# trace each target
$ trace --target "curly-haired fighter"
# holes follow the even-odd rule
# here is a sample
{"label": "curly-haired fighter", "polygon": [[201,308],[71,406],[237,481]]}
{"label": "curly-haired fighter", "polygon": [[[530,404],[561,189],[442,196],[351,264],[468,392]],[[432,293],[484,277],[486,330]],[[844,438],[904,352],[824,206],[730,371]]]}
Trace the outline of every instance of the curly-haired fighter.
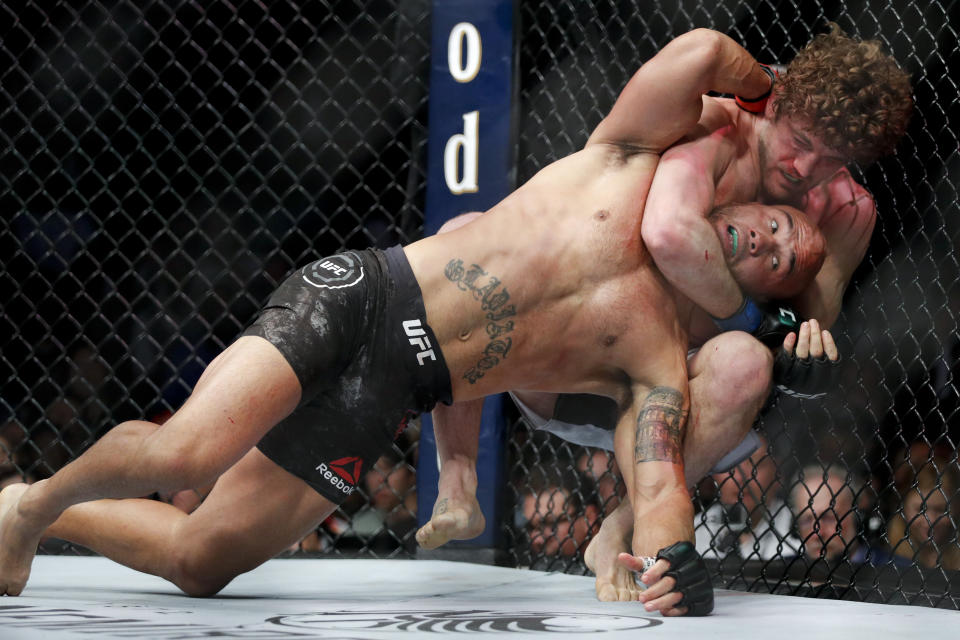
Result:
{"label": "curly-haired fighter", "polygon": [[[257,322],[207,368],[186,404],[161,426],[141,421],[124,422],[49,479],[30,486],[16,485],[0,493],[0,593],[18,595],[26,584],[34,551],[43,532],[80,543],[129,566],[162,576],[192,595],[214,594],[232,579],[285,549],[331,513],[355,485],[365,463],[377,458],[414,412],[429,410],[438,402],[466,402],[508,389],[589,392],[615,397],[624,411],[615,435],[634,513],[646,524],[633,537],[636,557],[661,557],[652,570],[668,593],[657,606],[668,614],[707,613],[713,603],[702,560],[688,546],[693,540],[692,506],[685,482],[681,449],[689,411],[686,357],[691,306],[658,272],[641,237],[644,205],[661,153],[697,125],[707,90],[761,94],[769,79],[742,48],[723,34],[699,29],[676,39],[635,74],[583,150],[553,163],[471,225],[387,251],[349,252],[320,260],[295,272],[273,295]],[[711,260],[728,261],[745,289],[761,295],[811,279],[822,263],[823,238],[797,209],[752,204],[725,210],[713,218],[717,248]],[[219,478],[204,502],[189,515],[163,503],[135,499],[154,492],[201,486]],[[727,229],[766,229],[775,223],[782,230],[759,251],[731,252]],[[791,268],[785,277],[754,265],[773,256]]]}
{"label": "curly-haired fighter", "polygon": [[[839,313],[844,290],[865,253],[877,214],[871,195],[852,179],[844,165],[855,160],[865,164],[892,150],[905,130],[912,108],[909,78],[877,43],[848,38],[833,24],[829,32],[815,37],[779,76],[763,66],[768,88],[751,99],[704,98],[700,123],[661,156],[645,207],[641,235],[666,279],[712,315],[719,330],[737,329],[755,334],[767,332],[766,319],[755,300],[745,297],[725,261],[707,260],[726,241],[739,253],[759,251],[782,229],[774,226],[745,233],[732,225],[726,238],[718,238],[712,231],[709,214],[715,206],[742,201],[786,202],[805,210],[827,239],[827,257],[813,284],[797,289],[783,287],[771,297],[788,300],[804,316],[817,319],[786,338],[773,369],[769,350],[739,331],[722,334],[710,340],[689,360],[691,416],[684,453],[689,483],[696,482],[746,435],[769,391],[772,370],[779,376],[773,381],[807,394],[827,387],[838,355],[828,329]],[[441,475],[438,502],[445,508],[417,534],[421,544],[432,548],[451,538],[473,537],[482,521],[470,487],[476,484],[469,447],[472,438],[459,428],[477,408],[438,407],[434,424],[457,426]],[[632,513],[615,513],[610,516],[586,553],[588,564],[597,574],[597,594],[602,599],[631,599],[639,597],[632,573],[616,559],[631,537]],[[546,423],[561,405],[555,396],[521,391],[515,394]],[[772,273],[785,273],[790,266],[771,253],[765,267]],[[589,422],[590,407],[580,408],[576,422]],[[640,597],[655,597],[656,589]]]}

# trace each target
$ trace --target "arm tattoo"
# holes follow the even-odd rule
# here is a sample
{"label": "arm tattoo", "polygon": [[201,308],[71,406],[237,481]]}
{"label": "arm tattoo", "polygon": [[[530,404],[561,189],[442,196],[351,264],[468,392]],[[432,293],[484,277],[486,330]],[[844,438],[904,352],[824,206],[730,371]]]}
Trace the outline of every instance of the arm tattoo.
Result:
{"label": "arm tattoo", "polygon": [[635,441],[635,462],[662,461],[677,463],[681,462],[681,448],[686,417],[683,407],[683,394],[676,389],[661,386],[653,389],[644,401],[639,413]]}
{"label": "arm tattoo", "polygon": [[480,302],[481,309],[486,312],[487,324],[485,328],[490,341],[484,348],[480,359],[462,377],[474,385],[487,371],[495,366],[506,357],[512,346],[512,339],[506,335],[514,329],[514,320],[507,320],[516,314],[515,305],[509,304],[510,296],[506,288],[501,286],[501,280],[490,275],[478,265],[474,264],[465,269],[462,259],[452,259],[445,268],[444,273],[446,278],[457,285],[460,290],[470,292],[475,300]]}

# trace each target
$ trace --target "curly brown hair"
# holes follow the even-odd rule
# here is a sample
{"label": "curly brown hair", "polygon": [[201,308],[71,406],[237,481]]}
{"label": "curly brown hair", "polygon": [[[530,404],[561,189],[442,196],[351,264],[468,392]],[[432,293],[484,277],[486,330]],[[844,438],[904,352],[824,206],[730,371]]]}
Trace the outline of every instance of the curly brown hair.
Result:
{"label": "curly brown hair", "polygon": [[807,123],[817,135],[837,150],[860,163],[868,163],[883,155],[891,153],[906,129],[913,107],[913,102],[909,75],[901,70],[894,59],[882,51],[879,41],[861,41],[848,37],[836,23],[829,23],[830,32],[818,35],[794,58],[778,81],[774,112],[777,118],[787,116]]}

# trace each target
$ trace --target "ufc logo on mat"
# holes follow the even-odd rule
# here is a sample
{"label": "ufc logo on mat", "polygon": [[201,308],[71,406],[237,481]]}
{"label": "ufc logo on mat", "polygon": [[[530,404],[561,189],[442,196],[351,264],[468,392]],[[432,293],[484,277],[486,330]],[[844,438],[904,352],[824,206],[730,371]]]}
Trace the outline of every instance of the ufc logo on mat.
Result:
{"label": "ufc logo on mat", "polygon": [[403,321],[403,327],[405,332],[409,339],[409,343],[421,349],[417,354],[418,365],[422,366],[427,358],[436,361],[437,359],[433,350],[431,343],[424,330],[419,319]]}

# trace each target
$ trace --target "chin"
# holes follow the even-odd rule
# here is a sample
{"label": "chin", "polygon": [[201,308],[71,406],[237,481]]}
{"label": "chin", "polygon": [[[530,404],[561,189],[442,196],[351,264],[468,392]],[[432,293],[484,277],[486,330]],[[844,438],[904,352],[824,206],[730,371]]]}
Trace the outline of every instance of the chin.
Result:
{"label": "chin", "polygon": [[785,183],[781,180],[778,180],[775,185],[771,188],[766,185],[763,186],[764,201],[770,203],[783,203],[798,202],[802,197],[806,190],[802,185],[794,185]]}

